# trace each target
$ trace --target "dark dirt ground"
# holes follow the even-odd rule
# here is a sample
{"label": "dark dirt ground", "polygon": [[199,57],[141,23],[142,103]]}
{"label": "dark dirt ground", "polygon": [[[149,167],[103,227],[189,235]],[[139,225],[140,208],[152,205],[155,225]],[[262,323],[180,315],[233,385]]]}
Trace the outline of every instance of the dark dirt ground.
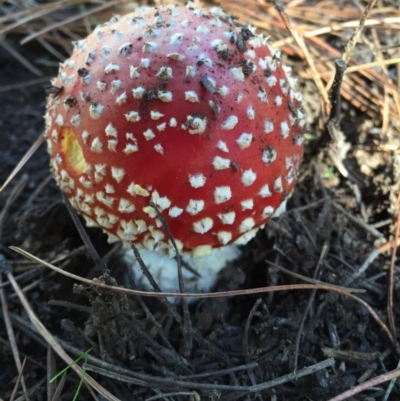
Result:
{"label": "dark dirt ground", "polygon": [[[131,377],[140,381],[129,384],[97,373],[89,373],[120,400],[142,400],[165,393],[183,393],[159,398],[165,400],[240,400],[319,401],[326,400],[366,380],[396,368],[400,356],[385,333],[363,305],[333,291],[289,291],[204,300],[190,307],[193,330],[193,348],[186,354],[181,322],[182,310],[176,306],[167,308],[156,299],[121,296],[86,286],[77,286],[76,282],[29,261],[8,248],[15,245],[70,272],[89,278],[101,275],[86,251],[55,184],[49,177],[48,160],[44,144],[0,197],[1,230],[0,251],[28,298],[33,309],[48,330],[60,340],[73,359],[91,347],[89,363],[118,373],[117,367],[131,372]],[[375,142],[377,138],[363,129],[365,117],[345,103],[341,128],[352,145],[345,162],[353,176],[346,180],[332,168],[327,156],[327,134],[309,126],[318,137],[308,143],[299,181],[286,214],[271,224],[243,249],[243,256],[222,273],[216,290],[233,290],[271,285],[296,284],[304,282],[285,273],[270,263],[308,277],[315,277],[326,283],[366,290],[356,295],[369,304],[387,325],[386,299],[387,295],[389,254],[376,257],[364,272],[353,278],[380,240],[365,229],[376,224],[385,238],[389,238],[394,222],[391,197],[395,176],[392,158],[378,151]],[[16,164],[42,131],[45,102],[44,83],[1,91],[6,86],[37,79],[0,46],[0,182],[4,182]],[[24,378],[31,400],[47,400],[49,365],[58,373],[66,364],[49,351],[48,344],[33,330],[26,313],[3,274],[4,290],[21,360],[26,359]],[[4,310],[0,315],[0,399],[9,400],[18,376],[3,318]],[[98,229],[87,229],[94,247],[105,260],[118,284],[131,288],[127,269]],[[247,388],[292,373],[297,360],[297,371],[330,358],[336,359],[331,366],[262,391],[248,393]],[[351,400],[382,400],[389,384],[385,383],[355,396]],[[72,400],[80,378],[69,370],[60,399]],[[38,44],[33,43],[22,48],[23,55],[32,62],[47,55]],[[78,400],[92,399],[88,389],[83,385]],[[399,388],[396,384],[388,400],[400,400]],[[55,67],[40,67],[49,78],[56,73]],[[20,191],[6,211],[5,204],[19,186]],[[18,36],[8,36],[8,41],[18,47]],[[395,288],[395,306],[399,302],[398,284]],[[399,309],[394,307],[394,317],[399,322]],[[306,92],[306,103],[314,101]],[[15,399],[23,399],[20,389]],[[251,364],[235,371],[231,368]],[[195,376],[206,372],[208,377]],[[56,306],[48,301],[60,301]]]}

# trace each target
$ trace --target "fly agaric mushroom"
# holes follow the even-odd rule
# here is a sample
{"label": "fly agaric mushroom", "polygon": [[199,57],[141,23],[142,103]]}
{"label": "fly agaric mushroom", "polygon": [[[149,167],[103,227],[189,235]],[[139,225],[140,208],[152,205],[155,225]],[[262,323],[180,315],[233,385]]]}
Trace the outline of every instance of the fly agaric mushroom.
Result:
{"label": "fly agaric mushroom", "polygon": [[[290,70],[281,64],[279,55],[253,27],[242,24],[216,7],[207,12],[189,3],[186,7],[162,6],[155,8],[140,8],[128,15],[115,17],[97,28],[85,39],[75,42],[72,56],[60,66],[59,75],[51,82],[60,92],[47,98],[46,134],[54,177],[73,205],[84,217],[88,226],[100,226],[111,240],[121,240],[142,249],[142,257],[165,291],[177,286],[175,250],[151,203],[156,206],[167,224],[186,263],[198,270],[201,278],[196,277],[190,290],[210,290],[221,267],[238,255],[237,245],[247,243],[264,224],[281,209],[293,188],[302,157],[304,117],[301,106],[301,95],[294,91]],[[195,276],[191,273],[185,272],[187,283]]]}

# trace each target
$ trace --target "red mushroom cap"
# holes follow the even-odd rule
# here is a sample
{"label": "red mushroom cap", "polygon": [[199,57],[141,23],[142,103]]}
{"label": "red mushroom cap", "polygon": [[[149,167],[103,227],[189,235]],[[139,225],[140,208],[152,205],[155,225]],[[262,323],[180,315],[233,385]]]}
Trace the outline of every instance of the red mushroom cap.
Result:
{"label": "red mushroom cap", "polygon": [[58,95],[49,95],[46,118],[46,132],[54,176],[75,207],[86,219],[89,224],[99,226],[112,237],[166,253],[171,252],[171,244],[150,203],[154,201],[169,226],[180,250],[200,255],[230,243],[243,243],[253,236],[256,229],[265,224],[292,191],[302,157],[304,116],[300,104],[301,96],[291,88],[291,79],[279,60],[279,53],[271,48],[263,37],[255,34],[252,27],[240,24],[216,7],[207,12],[190,4],[186,7],[168,6],[138,10],[122,17],[116,16],[96,29],[86,39],[75,42],[73,54],[62,66],[52,85],[62,88]]}

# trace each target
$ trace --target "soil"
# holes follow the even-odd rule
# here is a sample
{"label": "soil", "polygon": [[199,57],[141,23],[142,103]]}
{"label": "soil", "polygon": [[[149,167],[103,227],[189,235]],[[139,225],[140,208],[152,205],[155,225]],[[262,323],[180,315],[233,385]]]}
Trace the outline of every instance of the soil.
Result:
{"label": "soil", "polygon": [[[352,387],[396,368],[400,356],[386,333],[364,304],[337,292],[324,290],[290,290],[202,300],[190,305],[192,345],[186,335],[181,306],[165,305],[157,299],[127,296],[81,284],[27,259],[8,247],[14,245],[71,273],[132,288],[128,267],[119,257],[118,251],[97,228],[86,229],[94,247],[110,268],[110,276],[104,275],[90,257],[49,173],[47,152],[44,143],[0,196],[0,262],[13,273],[39,319],[74,359],[90,349],[88,363],[110,372],[87,372],[120,400],[145,400],[157,395],[164,400],[276,400],[283,401],[326,400]],[[354,295],[370,306],[384,323],[388,325],[387,304],[389,253],[370,257],[375,247],[391,236],[394,220],[393,195],[397,179],[392,156],[382,152],[377,145],[379,138],[364,127],[376,125],[348,104],[343,104],[341,128],[351,146],[343,162],[351,175],[344,177],[337,171],[328,157],[329,135],[326,129],[316,128],[317,100],[310,83],[303,83],[305,105],[309,112],[309,130],[313,135],[306,147],[306,153],[296,189],[283,216],[267,225],[243,250],[242,257],[223,271],[214,291],[222,291],[304,283],[302,279],[289,273],[315,278],[325,283],[362,290]],[[44,82],[0,91],[0,183],[4,182],[14,167],[43,131],[45,97]],[[26,359],[24,374],[25,385],[31,401],[48,399],[49,372],[60,372],[65,366],[31,324],[26,312],[3,273],[3,289],[21,361]],[[0,399],[9,400],[18,377],[5,323],[0,325]],[[0,89],[10,85],[18,85],[36,78],[0,45]],[[355,400],[382,400],[389,384],[384,382],[348,399]],[[70,368],[59,399],[72,400],[79,384],[79,378]],[[47,54],[36,42],[18,49],[33,63]],[[81,386],[78,400],[92,399],[87,386]],[[400,400],[399,386],[395,385],[387,400]],[[45,77],[55,75],[55,66],[40,67]],[[280,382],[280,378],[295,371],[303,376]],[[7,40],[17,48],[19,37],[10,35]],[[118,375],[130,376],[131,382],[119,381]],[[394,319],[399,322],[399,309],[394,307]],[[394,296],[397,306],[399,287],[397,283]],[[15,399],[23,399],[20,386]],[[271,386],[256,386],[274,380]],[[315,373],[306,369],[315,365]]]}

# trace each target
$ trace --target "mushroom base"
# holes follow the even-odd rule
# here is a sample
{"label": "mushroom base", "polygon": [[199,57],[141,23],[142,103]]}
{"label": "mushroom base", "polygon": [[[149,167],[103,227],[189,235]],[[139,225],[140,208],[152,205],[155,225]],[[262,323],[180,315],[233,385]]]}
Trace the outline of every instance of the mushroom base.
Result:
{"label": "mushroom base", "polygon": [[[210,292],[217,281],[219,272],[230,262],[234,260],[240,256],[241,252],[238,245],[232,244],[221,248],[213,250],[211,254],[199,257],[193,257],[188,254],[182,254],[182,271],[186,293],[195,293]],[[140,254],[143,261],[163,292],[179,292],[178,273],[177,263],[176,259],[167,255],[161,255],[154,251],[145,249],[141,249]],[[124,253],[123,257],[126,262],[131,265],[134,279],[140,289],[152,291],[153,287],[145,276],[131,248],[126,245],[124,249]],[[286,198],[275,212],[272,218],[277,218],[286,211],[287,201]],[[257,230],[253,230],[236,243],[241,245],[245,244],[255,236]],[[199,274],[197,275],[188,269],[187,266]],[[171,303],[178,298],[170,298]]]}
{"label": "mushroom base", "polygon": [[[237,258],[240,254],[239,246],[234,245],[229,245],[225,247],[214,251],[210,255],[194,258],[188,255],[182,255],[182,271],[186,293],[191,293],[210,292],[217,280],[219,272],[231,261]],[[147,250],[140,250],[141,258],[160,287],[163,292],[179,292],[177,260],[166,255],[160,255],[153,251]],[[126,249],[124,256],[124,260],[131,265],[135,281],[140,289],[151,290],[153,289],[151,285],[145,276],[131,249]],[[197,272],[199,276],[197,276],[185,267],[185,264]]]}

